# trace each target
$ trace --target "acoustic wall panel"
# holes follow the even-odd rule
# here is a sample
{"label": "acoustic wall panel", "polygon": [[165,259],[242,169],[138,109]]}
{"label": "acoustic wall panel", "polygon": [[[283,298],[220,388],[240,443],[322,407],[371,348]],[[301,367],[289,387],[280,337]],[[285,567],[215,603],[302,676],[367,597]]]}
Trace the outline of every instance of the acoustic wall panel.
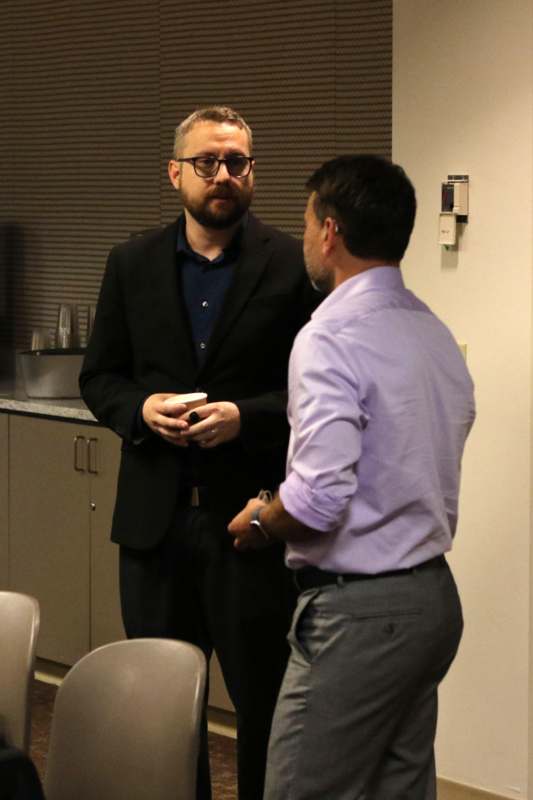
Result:
{"label": "acoustic wall panel", "polygon": [[[304,182],[314,168],[328,158],[345,151],[391,153],[391,127],[392,10],[390,1],[346,0],[275,0],[266,6],[259,0],[228,0],[222,10],[217,0],[210,0],[182,9],[177,22],[174,1],[161,0],[162,61],[161,66],[161,130],[162,152],[168,155],[171,150],[173,127],[195,108],[216,103],[234,105],[245,117],[254,130],[254,153],[257,159],[254,210],[269,222],[297,235],[301,234],[305,197]],[[162,169],[162,219],[169,220],[175,216],[179,201]]]}
{"label": "acoustic wall panel", "polygon": [[392,0],[227,0],[203,0],[197,3],[168,0],[4,0],[0,4],[0,100],[5,111],[0,122],[0,223],[9,227],[10,257],[0,286],[10,320],[0,318],[0,347],[11,338],[18,348],[28,347],[33,327],[54,328],[59,302],[95,303],[108,249],[134,232],[171,221],[180,209],[179,196],[170,186],[167,173],[175,126],[197,106],[226,102],[241,111],[252,126],[257,164],[254,209],[265,220],[299,236],[302,232],[306,177],[325,159],[344,152],[391,152]]}
{"label": "acoustic wall panel", "polygon": [[112,244],[128,236],[130,231],[159,223],[159,191],[158,178],[159,36],[157,2],[128,0],[126,14],[124,4],[93,0],[17,0],[10,4],[12,45],[10,113],[13,133],[10,170],[13,186],[14,219],[22,234],[15,258],[13,289],[17,347],[27,347],[34,326],[55,327],[58,302],[95,302],[106,254]]}

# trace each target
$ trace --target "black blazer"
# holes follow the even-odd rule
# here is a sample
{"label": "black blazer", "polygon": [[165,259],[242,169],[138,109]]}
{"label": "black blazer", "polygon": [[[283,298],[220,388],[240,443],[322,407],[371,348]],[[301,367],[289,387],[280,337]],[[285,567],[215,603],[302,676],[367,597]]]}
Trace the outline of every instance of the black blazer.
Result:
{"label": "black blazer", "polygon": [[111,249],[104,275],[93,330],[79,380],[83,398],[98,420],[124,439],[112,533],[113,541],[141,550],[154,546],[164,535],[172,521],[184,476],[184,464],[189,449],[176,448],[150,432],[141,443],[135,443],[137,414],[141,404],[151,393],[205,391],[209,401],[234,401],[241,412],[241,434],[236,440],[212,449],[196,451],[201,485],[206,487],[210,505],[229,518],[261,488],[276,488],[283,478],[288,434],[286,415],[287,362],[294,337],[317,302],[304,270],[301,242],[266,225],[250,214],[243,236],[241,254],[201,368],[197,364],[188,318],[182,297],[176,257],[177,223],[132,239]]}

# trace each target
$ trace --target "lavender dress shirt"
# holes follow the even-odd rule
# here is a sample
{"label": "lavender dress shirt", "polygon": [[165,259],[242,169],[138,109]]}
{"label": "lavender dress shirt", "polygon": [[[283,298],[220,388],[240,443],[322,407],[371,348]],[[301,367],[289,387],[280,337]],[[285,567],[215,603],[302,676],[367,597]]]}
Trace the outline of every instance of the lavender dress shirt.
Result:
{"label": "lavender dress shirt", "polygon": [[378,266],[344,282],[328,296],[296,338],[290,360],[288,413],[292,430],[287,463],[287,476],[279,491],[287,512],[317,532],[312,539],[287,546],[287,563],[292,569],[310,565],[341,573],[375,573],[413,566],[450,549],[457,523],[461,460],[466,438],[475,417],[473,385],[464,360],[449,330],[416,296],[405,288],[399,268]]}

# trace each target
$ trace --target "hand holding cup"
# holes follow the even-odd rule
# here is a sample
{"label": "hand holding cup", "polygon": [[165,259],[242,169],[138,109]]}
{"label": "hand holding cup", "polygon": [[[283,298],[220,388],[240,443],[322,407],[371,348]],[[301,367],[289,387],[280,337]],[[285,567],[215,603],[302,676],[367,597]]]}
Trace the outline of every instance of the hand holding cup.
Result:
{"label": "hand holding cup", "polygon": [[209,449],[230,441],[236,438],[240,432],[240,412],[238,407],[234,402],[220,401],[195,406],[195,410],[187,409],[182,418],[188,421],[189,427],[182,435],[185,440],[196,443],[203,448]]}
{"label": "hand holding cup", "polygon": [[183,415],[190,409],[195,408],[206,403],[207,397],[206,393],[196,393],[176,394],[160,393],[149,396],[144,403],[142,411],[143,419],[152,431],[173,445],[184,447],[188,447],[188,441],[184,438],[184,434],[189,428],[189,423]]}

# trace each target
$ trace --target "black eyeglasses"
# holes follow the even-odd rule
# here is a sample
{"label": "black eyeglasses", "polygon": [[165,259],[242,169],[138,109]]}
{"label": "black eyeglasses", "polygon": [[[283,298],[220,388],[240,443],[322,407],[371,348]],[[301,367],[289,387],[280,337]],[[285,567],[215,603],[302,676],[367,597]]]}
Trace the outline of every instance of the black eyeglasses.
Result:
{"label": "black eyeglasses", "polygon": [[196,175],[202,178],[212,178],[217,175],[221,164],[225,164],[228,173],[231,177],[240,178],[247,177],[251,171],[254,163],[254,158],[240,155],[234,155],[224,159],[219,159],[213,156],[201,156],[186,158],[181,158],[175,159],[179,162],[183,162],[192,164]]}

